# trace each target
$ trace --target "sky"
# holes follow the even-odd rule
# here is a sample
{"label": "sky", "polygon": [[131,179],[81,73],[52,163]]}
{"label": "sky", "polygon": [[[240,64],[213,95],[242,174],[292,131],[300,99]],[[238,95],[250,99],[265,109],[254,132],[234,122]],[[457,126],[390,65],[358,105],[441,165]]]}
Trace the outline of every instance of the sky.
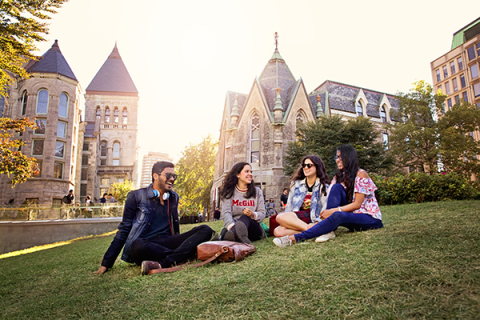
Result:
{"label": "sky", "polygon": [[248,94],[256,77],[260,74],[275,50],[274,33],[279,33],[279,51],[295,77],[302,78],[309,93],[327,79],[391,94],[408,91],[416,80],[432,81],[430,62],[450,51],[452,34],[480,16],[480,2],[476,0],[465,0],[455,4],[450,1],[412,0],[396,1],[281,1],[261,0],[223,1],[97,0],[69,0],[52,18],[46,42],[37,43],[39,56],[47,51],[57,38],[61,50],[80,83],[83,93],[112,50],[116,41],[121,56],[139,92],[140,102],[138,119],[140,156],[151,151],[167,153],[177,162],[186,146],[198,143],[209,134],[218,140],[222,114],[227,90]]}

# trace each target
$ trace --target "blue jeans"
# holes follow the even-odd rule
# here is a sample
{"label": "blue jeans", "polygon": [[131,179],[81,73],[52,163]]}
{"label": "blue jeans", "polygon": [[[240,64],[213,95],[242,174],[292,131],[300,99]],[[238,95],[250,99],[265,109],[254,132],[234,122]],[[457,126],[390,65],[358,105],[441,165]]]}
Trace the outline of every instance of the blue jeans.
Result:
{"label": "blue jeans", "polygon": [[[347,228],[351,231],[358,231],[381,228],[383,227],[382,221],[374,218],[370,215],[366,214],[361,214],[349,212],[336,211],[325,220],[321,221],[311,228],[301,233],[295,235],[295,240],[299,242],[321,236],[337,229],[338,226],[343,226]],[[334,184],[331,188],[327,204],[327,209],[340,207],[347,204],[347,196],[345,190],[341,184]]]}

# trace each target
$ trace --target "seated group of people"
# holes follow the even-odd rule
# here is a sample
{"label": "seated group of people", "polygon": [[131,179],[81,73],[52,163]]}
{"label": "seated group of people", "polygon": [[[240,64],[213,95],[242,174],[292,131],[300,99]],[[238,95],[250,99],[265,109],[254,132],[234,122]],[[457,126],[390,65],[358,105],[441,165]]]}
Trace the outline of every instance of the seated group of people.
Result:
{"label": "seated group of people", "polygon": [[[357,151],[349,144],[338,147],[336,157],[337,171],[331,182],[322,161],[317,155],[307,155],[301,160],[301,165],[292,177],[290,190],[285,211],[275,216],[279,226],[269,232],[277,236],[272,242],[279,247],[290,246],[294,243],[316,238],[315,242],[323,242],[335,237],[334,231],[341,225],[353,231],[383,228],[381,213],[374,193],[377,188],[365,170],[359,169]],[[95,273],[102,274],[111,268],[123,247],[122,260],[140,265],[144,275],[153,269],[166,268],[183,261],[195,255],[197,245],[211,239],[213,230],[204,224],[182,234],[179,233],[178,212],[178,195],[171,190],[176,178],[172,163],[162,161],[155,164],[152,170],[152,185],[129,193],[125,204],[123,220],[115,237],[105,255],[100,268]],[[262,190],[254,185],[252,169],[249,163],[241,162],[233,166],[224,181],[220,193],[222,213],[224,226],[220,234],[221,240],[236,241],[249,244],[254,241],[267,237],[261,223],[266,216],[266,212]]]}

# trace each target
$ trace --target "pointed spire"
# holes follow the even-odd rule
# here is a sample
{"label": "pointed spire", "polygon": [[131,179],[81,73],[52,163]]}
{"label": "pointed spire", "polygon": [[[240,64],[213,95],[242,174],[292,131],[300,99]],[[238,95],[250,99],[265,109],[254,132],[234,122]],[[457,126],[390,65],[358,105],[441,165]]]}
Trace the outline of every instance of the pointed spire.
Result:
{"label": "pointed spire", "polygon": [[115,41],[115,45],[111,53],[108,58],[111,59],[121,59],[121,57],[118,50],[117,45],[117,41]]}
{"label": "pointed spire", "polygon": [[283,112],[283,109],[281,100],[280,91],[281,93],[281,88],[278,87],[277,90],[277,95],[274,108],[274,111],[279,110]]}
{"label": "pointed spire", "polygon": [[54,42],[54,43],[49,51],[54,51],[62,53],[61,52],[61,51],[58,44],[58,40],[56,39]]}
{"label": "pointed spire", "polygon": [[74,74],[65,58],[62,53],[59,47],[58,40],[55,40],[51,48],[37,61],[31,61],[27,64],[26,68],[27,72],[32,73],[38,72],[45,73],[54,73],[62,75],[74,80],[77,80]]}
{"label": "pointed spire", "polygon": [[321,117],[323,114],[323,109],[320,101],[321,99],[320,95],[317,95],[316,98],[317,100],[316,115],[317,118]]}
{"label": "pointed spire", "polygon": [[238,99],[238,94],[236,94],[235,97],[234,106],[233,104],[232,112],[231,116],[235,116],[239,117]]}

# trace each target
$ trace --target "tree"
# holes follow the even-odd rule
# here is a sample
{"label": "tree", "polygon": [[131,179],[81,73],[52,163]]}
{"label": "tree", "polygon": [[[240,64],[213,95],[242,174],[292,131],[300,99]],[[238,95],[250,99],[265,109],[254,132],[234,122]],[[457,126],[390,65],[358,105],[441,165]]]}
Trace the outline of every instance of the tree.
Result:
{"label": "tree", "polygon": [[127,196],[130,191],[134,189],[134,186],[133,181],[129,180],[124,180],[126,181],[122,182],[113,183],[110,188],[110,191],[115,199],[120,203],[123,204],[126,200]]}
{"label": "tree", "polygon": [[385,149],[385,147],[380,138],[380,133],[373,122],[364,117],[360,117],[347,121],[342,120],[342,116],[334,115],[330,117],[322,117],[316,122],[310,122],[300,126],[296,131],[297,141],[289,143],[285,160],[285,167],[284,171],[286,175],[291,175],[299,166],[302,157],[308,154],[314,154],[319,155],[326,167],[328,175],[332,177],[336,170],[336,165],[334,158],[337,147],[342,144],[350,144],[354,146],[358,154],[360,166],[369,172],[376,173],[383,173],[392,167],[393,163],[393,159]]}
{"label": "tree", "polygon": [[431,85],[422,80],[413,83],[413,87],[407,94],[399,93],[397,98],[400,102],[398,112],[393,112],[394,117],[404,120],[396,123],[389,128],[391,132],[389,146],[390,150],[397,160],[400,165],[404,167],[413,167],[432,174],[437,171],[438,157],[440,151],[439,128],[435,116],[441,113],[445,96],[441,94],[433,94],[433,89]]}
{"label": "tree", "polygon": [[175,189],[179,194],[181,203],[181,207],[187,208],[196,208],[197,212],[201,212],[204,208],[208,208],[210,201],[210,190],[213,184],[213,179],[216,151],[218,143],[213,139],[210,134],[197,144],[190,144],[182,153],[182,157],[178,162],[175,169],[178,176]]}
{"label": "tree", "polygon": [[440,142],[440,153],[444,171],[451,172],[455,172],[468,178],[473,174],[480,175],[480,161],[478,157],[480,154],[480,141],[474,141],[473,132],[479,130],[480,122],[480,109],[470,103],[462,101],[461,103],[456,104],[445,113],[440,119],[438,124],[439,128]]}
{"label": "tree", "polygon": [[[436,173],[441,162],[444,171],[457,173],[468,177],[473,173],[480,174],[480,164],[477,158],[480,153],[480,143],[474,140],[471,134],[479,129],[480,121],[480,110],[475,106],[467,102],[458,103],[445,112],[443,108],[445,97],[441,92],[434,95],[431,85],[422,81],[414,82],[414,88],[407,94],[399,94],[400,105],[397,117],[405,119],[391,127],[390,148],[393,154],[397,157],[397,161],[403,166],[409,166],[423,170],[430,174]],[[438,114],[441,118],[436,120]]]}
{"label": "tree", "polygon": [[38,0],[32,1],[10,0],[2,0],[0,3],[0,95],[5,96],[7,87],[12,81],[12,74],[24,78],[28,78],[28,74],[23,67],[24,63],[31,59],[37,58],[32,52],[37,50],[35,43],[37,41],[45,41],[44,35],[48,34],[48,24],[44,21],[52,18],[48,14],[55,14],[57,9],[69,0]]}
{"label": "tree", "polygon": [[25,182],[26,180],[39,172],[35,158],[25,156],[19,149],[24,143],[20,139],[11,139],[15,134],[23,132],[28,128],[36,128],[35,122],[25,118],[14,120],[7,118],[0,118],[0,174],[5,174],[10,178],[11,175],[12,177],[11,183],[13,188],[16,184]]}

